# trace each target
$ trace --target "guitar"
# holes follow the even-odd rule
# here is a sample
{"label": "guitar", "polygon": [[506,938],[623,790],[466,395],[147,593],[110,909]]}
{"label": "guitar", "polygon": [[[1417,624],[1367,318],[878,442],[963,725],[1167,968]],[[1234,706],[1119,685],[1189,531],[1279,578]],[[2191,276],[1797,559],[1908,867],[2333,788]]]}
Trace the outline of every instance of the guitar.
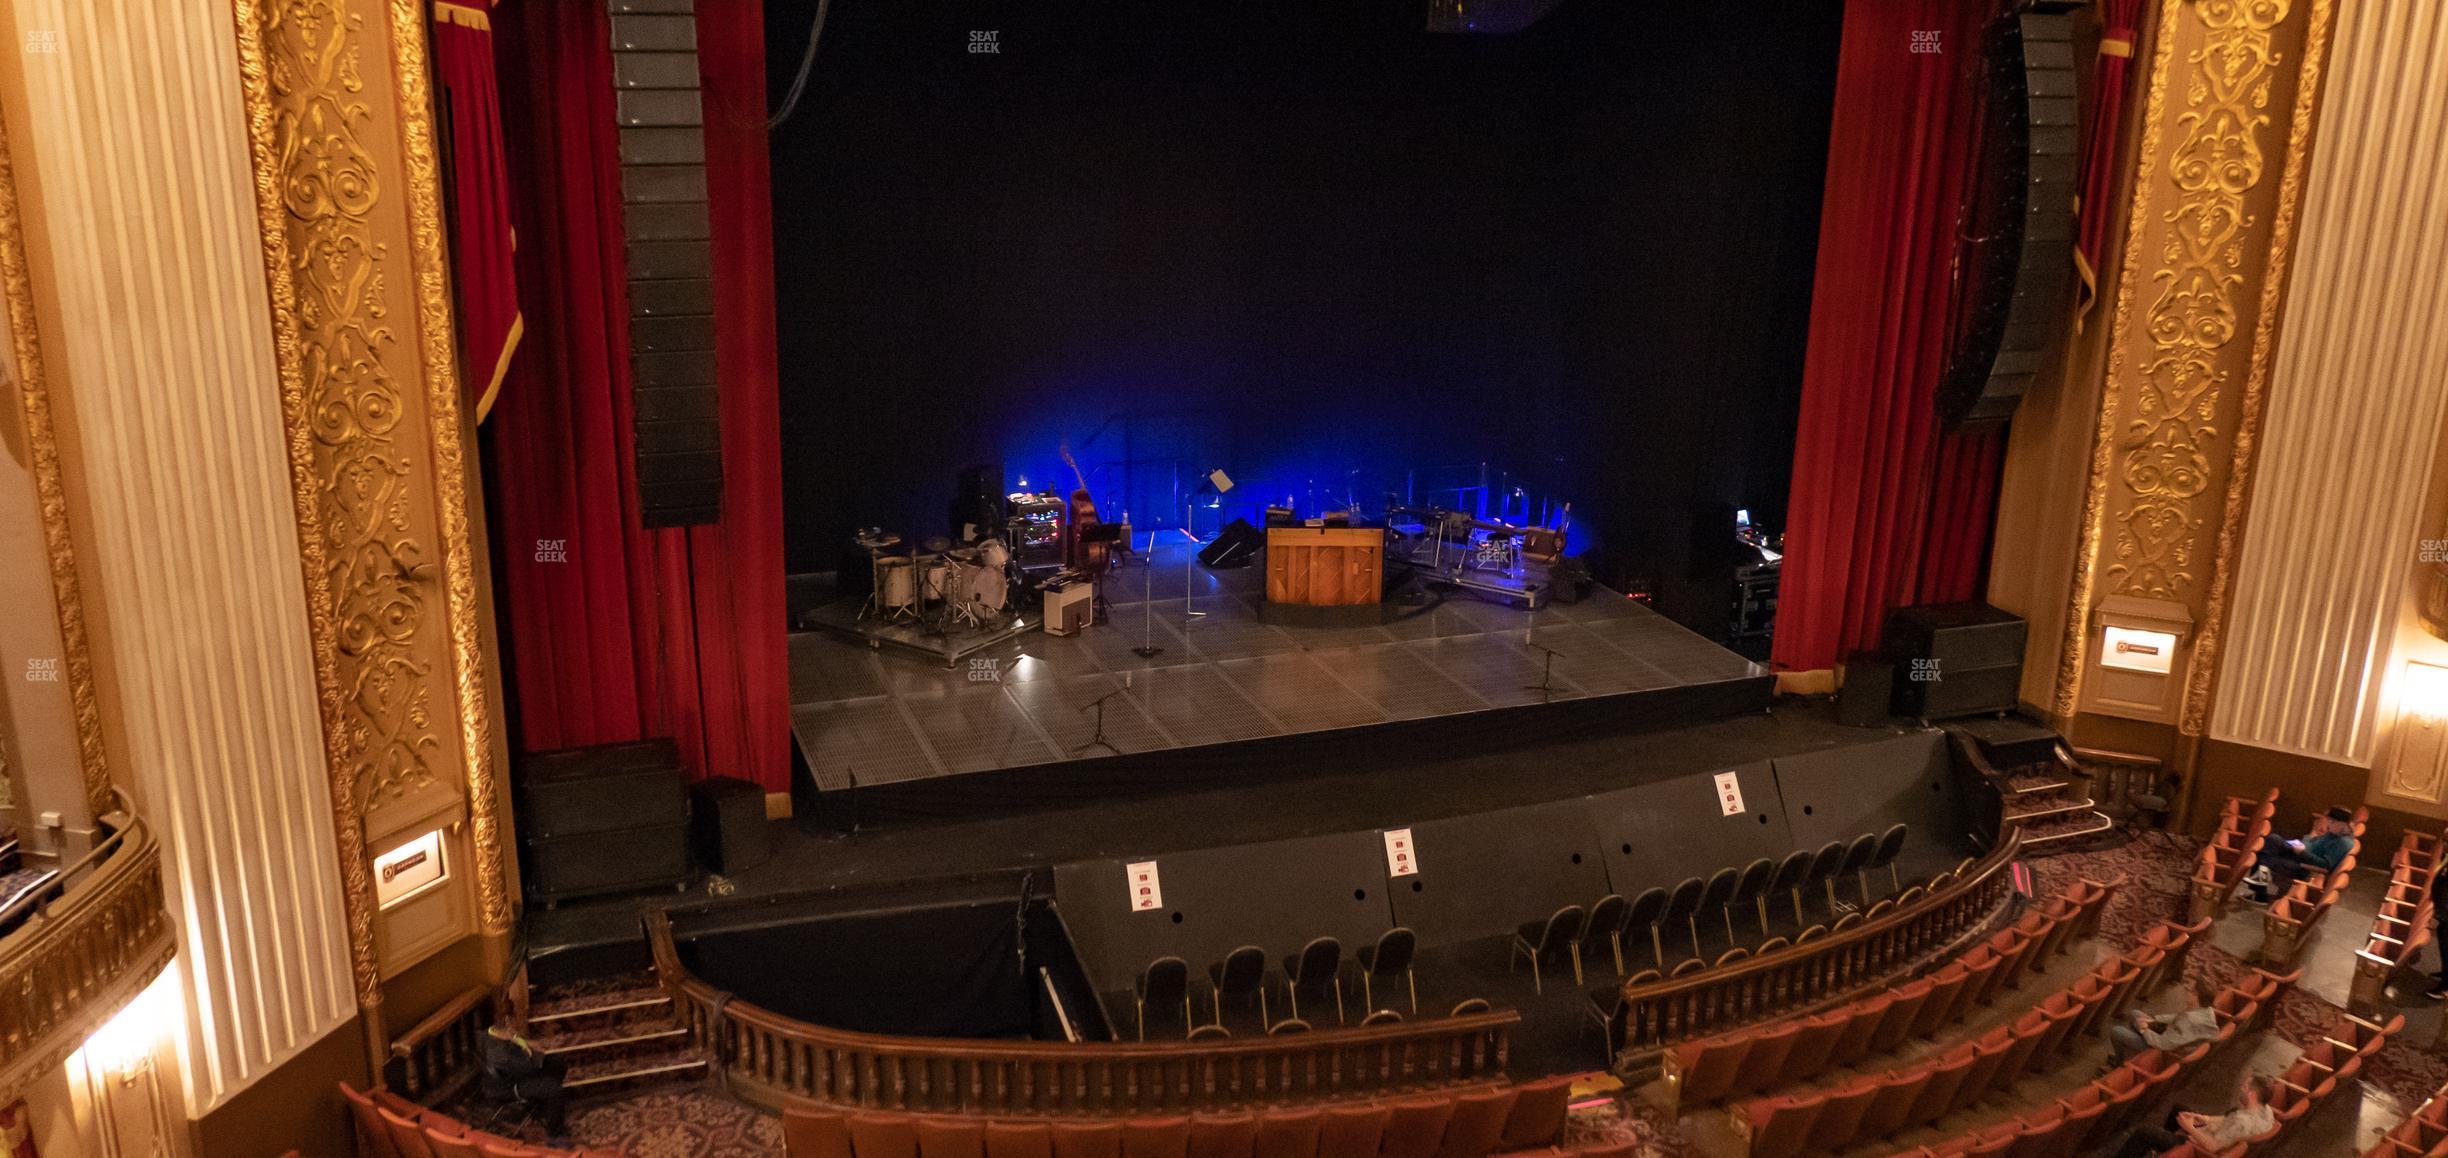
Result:
{"label": "guitar", "polygon": [[1101,576],[1108,569],[1110,544],[1102,541],[1090,542],[1083,539],[1087,530],[1101,523],[1082,471],[1069,451],[1066,442],[1060,444],[1060,457],[1073,471],[1078,487],[1069,495],[1066,522],[1065,566],[1092,576]]}

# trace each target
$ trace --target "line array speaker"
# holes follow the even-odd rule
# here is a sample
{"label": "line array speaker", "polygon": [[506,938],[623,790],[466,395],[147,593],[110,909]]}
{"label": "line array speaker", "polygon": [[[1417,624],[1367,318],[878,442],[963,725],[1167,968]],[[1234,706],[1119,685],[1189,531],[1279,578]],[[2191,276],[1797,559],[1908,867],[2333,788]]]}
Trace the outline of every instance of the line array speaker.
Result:
{"label": "line array speaker", "polygon": [[1964,221],[1966,294],[1939,397],[1941,420],[1948,429],[1989,427],[2005,423],[2055,348],[2070,302],[2079,133],[2071,17],[2061,3],[2041,0],[2001,19],[1986,38],[1987,108],[1982,180],[1977,181]]}
{"label": "line array speaker", "polygon": [[644,525],[664,527],[714,523],[720,518],[723,478],[716,365],[710,227],[693,0],[609,0],[629,302],[636,482]]}

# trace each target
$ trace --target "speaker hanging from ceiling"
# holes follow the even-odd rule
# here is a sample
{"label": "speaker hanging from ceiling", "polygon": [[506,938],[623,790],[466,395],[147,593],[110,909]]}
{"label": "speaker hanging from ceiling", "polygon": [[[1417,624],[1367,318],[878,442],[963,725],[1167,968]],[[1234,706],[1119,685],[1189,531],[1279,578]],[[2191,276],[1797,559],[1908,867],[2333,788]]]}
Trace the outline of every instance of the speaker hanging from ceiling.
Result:
{"label": "speaker hanging from ceiling", "polygon": [[2070,3],[2031,0],[2015,6],[1991,26],[1983,43],[1985,110],[1979,171],[1960,219],[1956,324],[1938,399],[1941,420],[1949,430],[2003,425],[2054,350],[2068,314],[2073,278],[2078,123]]}
{"label": "speaker hanging from ceiling", "polygon": [[714,336],[712,262],[693,0],[609,0],[629,305],[636,485],[645,526],[659,527],[711,524],[720,518],[723,478]]}

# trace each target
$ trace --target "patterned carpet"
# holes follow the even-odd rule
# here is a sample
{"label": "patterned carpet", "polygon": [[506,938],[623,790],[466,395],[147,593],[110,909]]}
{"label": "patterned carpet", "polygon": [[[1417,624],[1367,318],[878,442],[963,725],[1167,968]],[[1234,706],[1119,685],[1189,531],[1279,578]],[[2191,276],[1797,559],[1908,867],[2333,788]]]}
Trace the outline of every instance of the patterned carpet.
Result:
{"label": "patterned carpet", "polygon": [[777,1158],[785,1153],[779,1119],[720,1096],[706,1085],[647,1092],[573,1110],[569,1120],[574,1141],[585,1147],[616,1150],[627,1158]]}

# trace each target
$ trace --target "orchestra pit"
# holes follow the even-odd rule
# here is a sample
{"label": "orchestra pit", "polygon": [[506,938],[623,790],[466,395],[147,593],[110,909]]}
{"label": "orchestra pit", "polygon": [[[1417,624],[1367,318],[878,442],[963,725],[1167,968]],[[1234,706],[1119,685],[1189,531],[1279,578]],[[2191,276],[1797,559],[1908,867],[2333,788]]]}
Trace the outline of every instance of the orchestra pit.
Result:
{"label": "orchestra pit", "polygon": [[1408,0],[0,0],[0,397],[0,1155],[63,1158],[2448,1158],[2448,341],[2448,11],[2429,0]]}

